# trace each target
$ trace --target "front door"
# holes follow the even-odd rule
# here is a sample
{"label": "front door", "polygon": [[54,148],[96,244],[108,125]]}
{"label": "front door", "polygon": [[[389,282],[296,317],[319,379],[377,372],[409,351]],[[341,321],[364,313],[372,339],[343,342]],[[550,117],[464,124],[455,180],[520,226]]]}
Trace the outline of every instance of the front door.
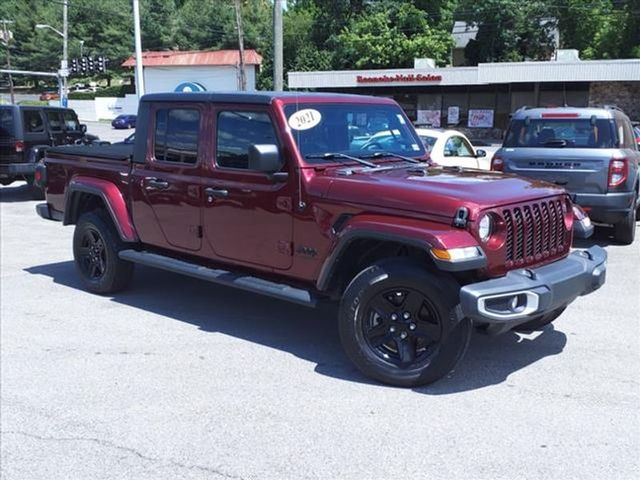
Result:
{"label": "front door", "polygon": [[132,173],[132,204],[133,220],[142,242],[155,246],[194,253],[200,250],[202,242],[201,211],[202,206],[201,185],[202,158],[206,149],[203,131],[205,123],[202,106],[195,104],[158,104],[150,113],[151,123],[148,128],[151,138],[148,143],[145,164],[135,164]]}
{"label": "front door", "polygon": [[[265,106],[247,106],[242,108],[215,106],[214,156],[205,175],[203,189],[204,203],[203,214],[204,236],[216,256],[233,261],[278,269],[288,269],[292,262],[292,215],[295,186],[294,177],[290,174],[287,179],[274,180],[273,176],[250,170],[248,164],[248,151],[251,144],[282,144],[276,133],[272,117]],[[290,165],[285,165],[282,171],[288,171]]]}

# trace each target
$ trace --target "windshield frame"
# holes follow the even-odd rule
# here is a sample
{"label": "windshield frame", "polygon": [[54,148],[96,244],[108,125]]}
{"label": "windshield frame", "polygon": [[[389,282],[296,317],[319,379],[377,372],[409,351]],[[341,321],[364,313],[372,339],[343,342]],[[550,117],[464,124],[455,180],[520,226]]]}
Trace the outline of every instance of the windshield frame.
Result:
{"label": "windshield frame", "polygon": [[[326,98],[318,99],[301,96],[299,101],[289,101],[281,103],[280,108],[285,127],[291,136],[292,143],[303,165],[315,167],[324,166],[342,166],[350,164],[358,165],[356,161],[350,161],[345,158],[334,161],[327,159],[310,159],[305,156],[324,153],[339,154],[344,154],[356,157],[362,155],[368,160],[375,163],[386,163],[392,161],[403,161],[402,156],[414,158],[418,160],[427,160],[429,154],[415,128],[402,108],[392,100],[380,99],[385,101],[373,102],[369,97],[362,97],[366,100],[351,100]],[[418,147],[416,151],[399,151],[387,148],[376,150],[330,149],[326,152],[304,152],[296,137],[296,130],[292,129],[287,121],[296,112],[307,109],[314,109],[321,110],[326,106],[333,107],[344,107],[359,110],[370,108],[389,109],[394,111],[389,114],[395,114],[401,127],[405,129],[410,141]],[[373,158],[368,155],[378,151],[388,153],[387,157]],[[392,124],[391,128],[380,129],[377,134],[388,130],[392,136],[397,129]]]}

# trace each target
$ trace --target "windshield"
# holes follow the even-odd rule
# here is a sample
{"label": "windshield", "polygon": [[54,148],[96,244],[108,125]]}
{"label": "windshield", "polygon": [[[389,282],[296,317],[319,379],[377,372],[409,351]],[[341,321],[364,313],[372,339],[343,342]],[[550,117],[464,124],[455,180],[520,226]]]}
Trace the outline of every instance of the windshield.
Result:
{"label": "windshield", "polygon": [[530,119],[527,123],[523,120],[516,120],[512,121],[503,146],[508,147],[554,147],[577,148],[615,148],[615,139],[613,133],[612,121],[605,119],[597,119],[592,123],[591,119]]}
{"label": "windshield", "polygon": [[377,151],[416,157],[425,155],[424,147],[399,107],[392,105],[366,104],[330,104],[307,103],[286,105],[284,109],[293,136],[303,157],[307,158],[311,163],[326,161],[321,159],[309,159],[311,157],[328,153],[342,153],[357,157],[369,156]]}

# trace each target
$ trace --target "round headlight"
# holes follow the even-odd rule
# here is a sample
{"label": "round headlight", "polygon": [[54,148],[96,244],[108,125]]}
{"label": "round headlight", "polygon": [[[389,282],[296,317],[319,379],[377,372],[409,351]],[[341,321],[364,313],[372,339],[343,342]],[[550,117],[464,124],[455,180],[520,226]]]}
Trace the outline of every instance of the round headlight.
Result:
{"label": "round headlight", "polygon": [[485,243],[489,238],[491,236],[493,223],[490,215],[486,214],[481,217],[481,218],[478,224],[478,232],[480,239]]}

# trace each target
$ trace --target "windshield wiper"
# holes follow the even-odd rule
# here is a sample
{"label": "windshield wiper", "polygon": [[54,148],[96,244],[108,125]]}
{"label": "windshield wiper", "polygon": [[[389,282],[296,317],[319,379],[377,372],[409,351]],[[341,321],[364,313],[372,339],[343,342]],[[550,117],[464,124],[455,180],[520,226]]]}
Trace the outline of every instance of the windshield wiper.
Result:
{"label": "windshield wiper", "polygon": [[378,158],[395,156],[396,157],[411,163],[426,163],[416,159],[394,153],[383,151],[379,151],[362,157],[365,158]]}
{"label": "windshield wiper", "polygon": [[309,154],[305,155],[305,158],[310,159],[320,159],[324,160],[343,159],[347,159],[372,168],[379,168],[379,166],[373,163],[354,156],[351,156],[340,152],[330,153],[329,152],[322,154]]}

